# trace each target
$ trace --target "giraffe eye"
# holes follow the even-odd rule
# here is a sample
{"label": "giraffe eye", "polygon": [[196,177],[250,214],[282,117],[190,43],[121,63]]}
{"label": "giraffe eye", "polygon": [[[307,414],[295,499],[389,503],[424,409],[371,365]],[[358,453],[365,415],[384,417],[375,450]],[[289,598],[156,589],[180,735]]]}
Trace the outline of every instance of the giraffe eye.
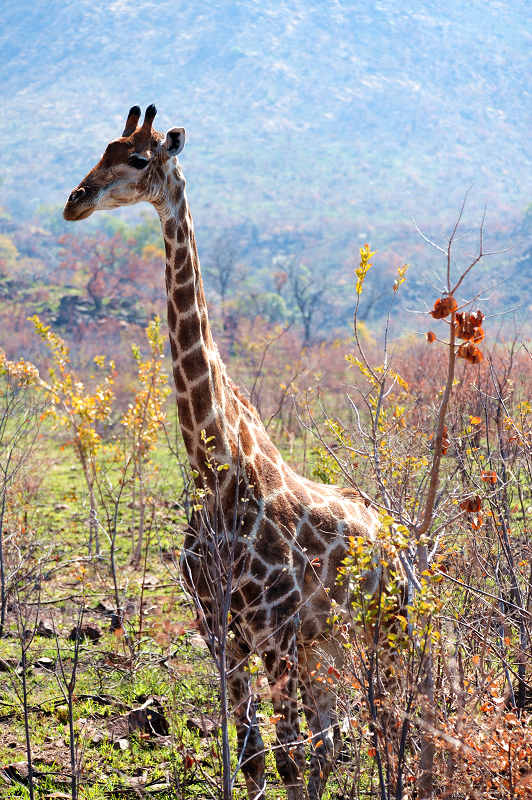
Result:
{"label": "giraffe eye", "polygon": [[127,160],[127,164],[137,169],[143,169],[149,164],[149,159],[146,158],[137,154],[131,154]]}

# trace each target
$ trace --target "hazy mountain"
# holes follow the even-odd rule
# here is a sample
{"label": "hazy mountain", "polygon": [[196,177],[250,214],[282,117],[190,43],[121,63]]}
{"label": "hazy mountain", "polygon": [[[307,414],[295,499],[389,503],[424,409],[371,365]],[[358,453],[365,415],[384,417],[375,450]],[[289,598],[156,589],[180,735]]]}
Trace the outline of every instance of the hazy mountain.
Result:
{"label": "hazy mountain", "polygon": [[466,188],[472,184],[472,206],[489,205],[488,226],[499,231],[512,230],[531,199],[530,168],[532,17],[528,0],[417,1],[230,0],[116,0],[104,3],[92,0],[3,0],[0,34],[3,121],[0,128],[2,204],[25,216],[41,205],[60,203],[98,157],[109,139],[120,135],[129,105],[157,103],[159,129],[184,124],[189,139],[182,157],[198,228],[219,230],[244,220],[266,233],[299,229],[323,239],[322,257],[370,234],[374,244],[403,238],[412,215],[434,236],[452,221]]}

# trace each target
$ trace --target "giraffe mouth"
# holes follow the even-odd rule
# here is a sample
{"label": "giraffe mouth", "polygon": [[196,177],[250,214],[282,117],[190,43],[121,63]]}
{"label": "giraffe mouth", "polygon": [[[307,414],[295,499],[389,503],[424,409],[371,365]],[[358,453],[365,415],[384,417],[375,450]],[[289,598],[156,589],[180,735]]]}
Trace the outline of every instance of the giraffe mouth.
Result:
{"label": "giraffe mouth", "polygon": [[79,209],[73,208],[67,203],[64,209],[63,214],[64,219],[68,221],[79,221],[84,219],[91,215],[94,211],[94,207],[87,207]]}

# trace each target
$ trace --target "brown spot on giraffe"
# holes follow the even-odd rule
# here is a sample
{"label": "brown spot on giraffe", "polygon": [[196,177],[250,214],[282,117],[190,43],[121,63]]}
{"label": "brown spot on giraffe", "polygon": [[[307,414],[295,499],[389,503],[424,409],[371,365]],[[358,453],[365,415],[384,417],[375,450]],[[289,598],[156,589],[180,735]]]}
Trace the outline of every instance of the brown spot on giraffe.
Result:
{"label": "brown spot on giraffe", "polygon": [[202,381],[194,386],[191,390],[191,400],[197,424],[201,424],[209,413],[212,407],[210,397],[210,380],[208,376]]}
{"label": "brown spot on giraffe", "polygon": [[262,586],[258,581],[250,580],[241,588],[241,593],[247,606],[250,607],[262,604],[261,603],[262,593]]}
{"label": "brown spot on giraffe", "polygon": [[264,487],[264,494],[269,495],[275,491],[283,488],[283,479],[275,465],[268,459],[261,456],[261,453],[255,453],[253,461],[255,474],[260,485]]}
{"label": "brown spot on giraffe", "polygon": [[[145,200],[152,203],[161,219],[167,262],[168,320],[172,357],[179,365],[173,370],[183,439],[190,461],[198,472],[198,485],[215,488],[216,474],[206,468],[205,447],[201,439],[201,420],[208,418],[207,435],[214,437],[217,460],[228,465],[228,474],[221,477],[222,508],[216,505],[216,491],[205,496],[202,514],[194,513],[186,534],[182,555],[182,572],[191,592],[200,600],[203,617],[199,625],[205,637],[216,616],[214,587],[220,586],[208,548],[206,517],[211,528],[221,525],[230,532],[237,499],[240,516],[235,546],[239,586],[231,593],[231,612],[236,616],[226,656],[235,667],[229,674],[229,692],[234,705],[238,739],[249,798],[264,800],[266,790],[264,757],[246,664],[250,651],[262,655],[271,688],[274,711],[283,717],[276,730],[276,758],[278,770],[286,784],[288,800],[319,800],[334,756],[334,747],[323,757],[312,754],[308,789],[303,788],[304,752],[299,740],[298,680],[306,703],[307,722],[314,738],[322,734],[323,725],[332,730],[336,722],[333,694],[325,687],[310,684],[310,672],[318,657],[315,640],[327,641],[330,598],[319,581],[327,581],[330,594],[347,604],[346,588],[334,581],[349,535],[364,536],[371,548],[378,525],[377,514],[354,492],[316,485],[296,474],[285,464],[261,422],[258,413],[229,378],[213,344],[194,233],[181,167],[175,158],[184,144],[185,130],[174,127],[164,136],[152,128],[156,108],[149,106],[139,127],[140,111],[135,105],[128,115],[122,136],[108,144],[104,155],[70,195],[64,210],[65,220],[82,220],[97,210]],[[308,573],[308,563],[327,556],[325,569]],[[227,560],[232,549],[224,548],[220,556]],[[243,717],[240,708],[248,708],[248,717]]]}
{"label": "brown spot on giraffe", "polygon": [[249,427],[241,418],[240,422],[239,435],[239,439],[243,454],[248,457],[250,456],[253,450],[253,441],[251,433]]}
{"label": "brown spot on giraffe", "polygon": [[173,303],[170,298],[167,303],[167,313],[168,321],[172,331],[174,331],[176,326],[177,318],[176,310]]}
{"label": "brown spot on giraffe", "polygon": [[266,601],[268,605],[274,606],[281,598],[285,598],[288,593],[294,588],[294,580],[285,567],[280,569],[275,570],[268,575],[266,587]]}
{"label": "brown spot on giraffe", "polygon": [[266,564],[282,564],[284,565],[288,563],[289,547],[285,539],[278,535],[275,525],[271,521],[264,519],[261,524],[257,534],[255,543],[254,550],[263,560]]}
{"label": "brown spot on giraffe", "polygon": [[194,283],[194,281],[191,281],[179,287],[178,287],[173,297],[177,311],[181,314],[185,314],[187,312],[194,306],[196,299],[196,293]]}
{"label": "brown spot on giraffe", "polygon": [[183,430],[183,425],[181,431],[183,439],[187,453],[191,454],[193,450],[194,444],[194,438],[193,433],[185,430]]}
{"label": "brown spot on giraffe", "polygon": [[[177,361],[178,357],[178,352],[176,343],[174,338],[175,334],[173,333],[169,335],[169,337],[171,354],[173,362]],[[184,380],[183,383],[183,389],[178,391],[184,390]],[[177,384],[177,378],[176,380],[176,386]]]}
{"label": "brown spot on giraffe", "polygon": [[185,428],[188,432],[192,432],[194,429],[194,422],[188,399],[178,404],[178,410],[181,426]]}
{"label": "brown spot on giraffe", "polygon": [[250,573],[255,579],[260,581],[263,580],[267,572],[267,568],[263,561],[256,557],[252,559],[250,566]]}
{"label": "brown spot on giraffe", "polygon": [[[173,368],[174,383],[175,381],[176,388],[179,394],[183,394],[186,390],[187,386],[184,376],[181,369],[179,365],[178,365]],[[177,358],[177,349],[174,342],[173,337],[170,337],[171,347],[173,343],[176,350],[176,355],[175,357],[172,350],[172,357]]]}
{"label": "brown spot on giraffe", "polygon": [[255,629],[260,631],[265,629],[269,615],[267,610],[263,608],[259,608],[251,613],[250,618]]}
{"label": "brown spot on giraffe", "polygon": [[[186,352],[201,341],[200,330],[200,322],[196,315],[191,315],[191,317],[181,320],[178,328],[177,341],[181,352]],[[177,298],[178,290],[174,294],[174,300],[177,306]]]}
{"label": "brown spot on giraffe", "polygon": [[289,520],[294,513],[294,503],[291,497],[288,496],[283,493],[275,496],[267,500],[267,513],[269,518],[281,520]]}
{"label": "brown spot on giraffe", "polygon": [[190,266],[188,254],[188,248],[178,244],[175,251],[174,258],[174,274],[178,282],[179,282],[190,277]]}
{"label": "brown spot on giraffe", "polygon": [[176,231],[176,222],[174,218],[169,218],[166,222],[164,226],[164,234],[165,240],[169,240],[171,244],[175,237]]}
{"label": "brown spot on giraffe", "polygon": [[298,542],[301,548],[309,555],[310,560],[316,552],[321,555],[324,547],[323,541],[317,532],[315,528],[307,523],[304,523],[301,528],[298,538]]}
{"label": "brown spot on giraffe", "polygon": [[209,358],[207,353],[200,347],[181,358],[181,367],[186,377],[188,383],[194,383],[200,378],[208,374],[208,366]]}

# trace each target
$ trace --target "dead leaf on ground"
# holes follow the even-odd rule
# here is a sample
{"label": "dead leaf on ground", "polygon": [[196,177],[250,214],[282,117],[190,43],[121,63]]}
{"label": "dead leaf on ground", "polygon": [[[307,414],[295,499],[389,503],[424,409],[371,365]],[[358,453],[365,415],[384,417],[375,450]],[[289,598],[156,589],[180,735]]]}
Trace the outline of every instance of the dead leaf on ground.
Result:
{"label": "dead leaf on ground", "polygon": [[74,627],[71,631],[68,637],[70,641],[75,641],[78,639],[84,641],[88,640],[92,642],[98,641],[102,635],[101,629],[96,625],[92,623],[86,623],[79,627]]}
{"label": "dead leaf on ground", "polygon": [[217,721],[204,715],[200,717],[188,717],[186,723],[187,728],[192,731],[197,733],[202,738],[207,738],[211,736],[217,735],[220,728],[218,721]]}
{"label": "dead leaf on ground", "polygon": [[163,707],[159,700],[153,697],[149,697],[141,706],[133,709],[125,714],[108,721],[107,726],[108,731],[113,740],[117,740],[123,738],[127,738],[131,733],[136,732],[150,736],[167,736],[169,732],[169,726],[165,716]]}

